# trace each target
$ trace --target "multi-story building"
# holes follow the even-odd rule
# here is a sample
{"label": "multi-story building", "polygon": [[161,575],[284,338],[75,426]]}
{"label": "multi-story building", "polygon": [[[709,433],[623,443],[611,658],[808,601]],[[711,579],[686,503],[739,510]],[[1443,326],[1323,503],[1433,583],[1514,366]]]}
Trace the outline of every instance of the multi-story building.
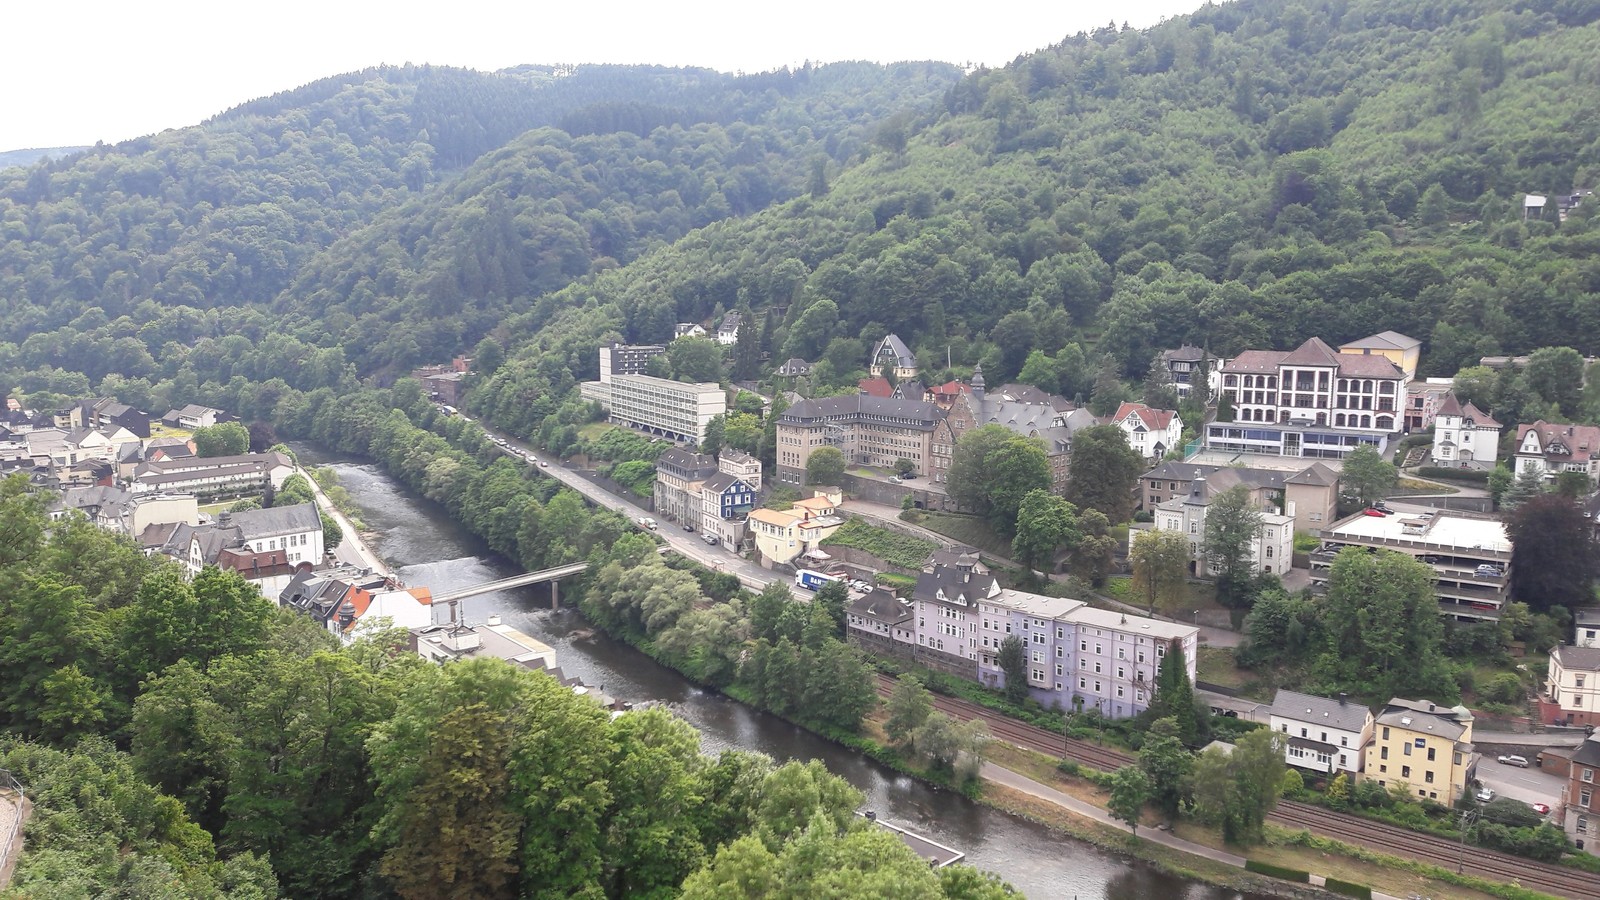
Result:
{"label": "multi-story building", "polygon": [[1123,402],[1110,421],[1121,429],[1127,438],[1130,447],[1147,460],[1158,460],[1180,445],[1183,426],[1180,416],[1173,410],[1157,410],[1140,403]]}
{"label": "multi-story building", "polygon": [[869,364],[870,375],[877,376],[892,372],[897,381],[916,377],[918,373],[917,362],[914,355],[901,339],[896,334],[889,334],[874,348]]}
{"label": "multi-story building", "polygon": [[839,497],[820,494],[811,498],[796,502],[791,509],[782,511],[759,508],[751,511],[746,521],[746,529],[752,537],[762,560],[777,565],[801,565],[805,556],[828,558],[818,545],[845,523],[837,511]]}
{"label": "multi-story building", "polygon": [[1465,621],[1497,620],[1508,598],[1513,544],[1502,521],[1458,512],[1441,512],[1435,514],[1374,516],[1358,513],[1322,531],[1322,546],[1310,554],[1310,578],[1314,587],[1326,586],[1336,553],[1351,546],[1375,551],[1385,549],[1407,554],[1432,568],[1437,578],[1435,588],[1441,613]]}
{"label": "multi-story building", "polygon": [[1408,793],[1452,807],[1475,775],[1478,759],[1472,741],[1473,717],[1464,706],[1445,708],[1431,702],[1392,698],[1376,717],[1374,738],[1367,748],[1361,778],[1374,781],[1384,788],[1398,787]]}
{"label": "multi-story building", "polygon": [[968,383],[959,390],[947,390],[948,385],[934,390],[935,395],[949,398],[946,413],[934,429],[931,445],[929,475],[936,484],[946,483],[957,441],[968,431],[986,425],[1000,425],[1017,434],[1040,440],[1044,445],[1051,471],[1051,491],[1064,496],[1070,470],[1072,433],[1095,422],[1087,410],[1074,410],[1070,402],[1026,386],[1006,385],[994,392],[988,391],[979,365]]}
{"label": "multi-story building", "polygon": [[1422,431],[1433,427],[1438,410],[1445,396],[1451,392],[1454,379],[1429,379],[1424,382],[1412,382],[1407,388],[1404,424],[1405,430],[1410,432]]}
{"label": "multi-story building", "polygon": [[614,375],[609,382],[584,382],[580,387],[580,395],[585,401],[598,402],[606,409],[612,422],[676,441],[697,444],[704,440],[706,428],[713,418],[725,414],[727,407],[726,392],[716,383],[686,383],[644,375]]}
{"label": "multi-story building", "polygon": [[916,473],[927,474],[929,464],[931,437],[938,420],[936,408],[926,401],[856,395],[804,400],[788,408],[777,420],[777,481],[794,485],[803,484],[809,455],[820,446],[838,447],[849,464],[894,468],[900,459],[910,460]]}
{"label": "multi-story building", "polygon": [[1586,474],[1592,481],[1600,476],[1600,427],[1587,425],[1570,425],[1550,423],[1539,420],[1533,423],[1519,425],[1514,460],[1515,471],[1519,473],[1532,470],[1551,480],[1562,472],[1580,472]]}
{"label": "multi-story building", "polygon": [[1435,414],[1432,453],[1434,464],[1442,467],[1476,469],[1494,469],[1498,458],[1501,424],[1469,402],[1462,405],[1451,391],[1444,395]]}
{"label": "multi-story building", "polygon": [[[1251,561],[1256,570],[1282,575],[1291,569],[1296,510],[1285,500],[1284,512],[1279,512],[1277,502],[1283,487],[1260,486],[1242,477],[1237,470],[1223,468],[1213,473],[1209,479],[1197,473],[1191,480],[1188,494],[1160,503],[1154,512],[1150,530],[1178,532],[1188,537],[1191,553],[1191,574],[1207,574],[1213,571],[1203,551],[1206,526],[1205,521],[1211,503],[1223,492],[1241,486],[1247,490],[1250,503],[1260,511],[1261,525],[1251,545]],[[1135,537],[1143,529],[1132,529],[1129,534],[1130,548]]]}
{"label": "multi-story building", "polygon": [[1600,725],[1600,647],[1563,645],[1552,648],[1549,659],[1544,694],[1541,698],[1540,718],[1542,722],[1585,726]]}
{"label": "multi-story building", "polygon": [[1319,338],[1312,338],[1291,352],[1248,350],[1223,365],[1221,391],[1234,407],[1233,421],[1207,424],[1206,448],[1228,452],[1300,457],[1341,458],[1364,442],[1385,449],[1389,435],[1399,430],[1408,375],[1384,354],[1338,353]]}
{"label": "multi-story building", "polygon": [[680,448],[672,448],[663,452],[656,461],[656,474],[653,492],[653,511],[670,521],[690,523],[698,522],[700,518],[700,484],[719,470],[717,458]]}
{"label": "multi-story building", "polygon": [[1600,832],[1600,791],[1597,787],[1597,775],[1600,771],[1600,733],[1587,738],[1574,752],[1571,758],[1565,792],[1564,829],[1578,850],[1595,853],[1595,835]]}
{"label": "multi-story building", "polygon": [[1269,728],[1285,736],[1285,760],[1290,765],[1324,774],[1343,772],[1355,775],[1361,771],[1365,747],[1373,737],[1374,718],[1369,708],[1357,703],[1350,703],[1345,695],[1332,699],[1279,689],[1268,712]]}
{"label": "multi-story building", "polygon": [[281,489],[284,481],[295,472],[294,462],[278,451],[234,456],[161,460],[142,463],[135,470],[131,486],[132,493],[193,493],[206,502],[217,498],[263,493],[270,486],[274,490]]}
{"label": "multi-story building", "polygon": [[609,383],[614,375],[646,375],[649,360],[666,352],[666,347],[659,345],[627,345],[614,341],[611,345],[599,348],[599,378],[601,382]]}
{"label": "multi-story building", "polygon": [[219,513],[215,523],[195,525],[180,523],[174,526],[161,551],[183,564],[191,578],[208,565],[235,571],[260,589],[268,597],[277,597],[297,572],[311,569],[323,561],[324,549],[322,522],[315,504],[306,503],[283,507]]}
{"label": "multi-story building", "polygon": [[1421,350],[1421,341],[1391,330],[1382,332],[1354,341],[1344,343],[1339,346],[1339,353],[1346,355],[1380,356],[1388,360],[1403,372],[1407,381],[1415,378]]}
{"label": "multi-story building", "polygon": [[699,524],[702,534],[715,536],[723,546],[732,549],[736,548],[743,542],[746,520],[753,507],[756,495],[753,487],[734,475],[719,472],[701,481],[700,519]]}
{"label": "multi-story building", "polygon": [[743,324],[741,312],[731,311],[725,314],[720,323],[716,335],[716,342],[723,346],[732,346],[737,342],[740,329]]}
{"label": "multi-story building", "polygon": [[1185,650],[1189,677],[1193,679],[1198,630],[1189,626],[1096,609],[1076,600],[1039,595],[1002,588],[993,576],[970,566],[935,564],[920,575],[912,596],[916,642],[910,654],[922,664],[996,688],[1004,687],[1006,675],[999,665],[999,649],[1007,637],[1015,636],[1023,643],[1030,696],[1047,706],[1078,710],[1097,710],[1105,716],[1119,718],[1135,715],[1149,707],[1160,666],[1175,645]]}
{"label": "multi-story building", "polygon": [[738,449],[723,448],[718,455],[717,462],[718,471],[738,478],[747,484],[753,491],[760,492],[762,485],[762,465],[759,459]]}
{"label": "multi-story building", "polygon": [[1162,350],[1161,358],[1167,369],[1179,399],[1188,399],[1198,379],[1204,376],[1209,393],[1214,394],[1220,383],[1220,360],[1201,348],[1185,344],[1176,349]]}
{"label": "multi-story building", "polygon": [[70,411],[69,424],[74,428],[88,428],[111,432],[121,427],[142,440],[151,436],[151,417],[148,413],[118,402],[115,398],[102,398],[81,401]]}
{"label": "multi-story building", "polygon": [[872,653],[912,658],[916,644],[913,603],[881,587],[876,588],[855,599],[847,609],[847,636],[853,644]]}

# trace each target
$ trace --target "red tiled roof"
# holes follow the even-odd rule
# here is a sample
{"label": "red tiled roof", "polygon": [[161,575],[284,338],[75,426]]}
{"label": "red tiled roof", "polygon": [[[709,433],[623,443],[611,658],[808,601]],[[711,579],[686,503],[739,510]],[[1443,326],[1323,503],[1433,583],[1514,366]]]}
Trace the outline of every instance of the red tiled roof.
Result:
{"label": "red tiled roof", "polygon": [[1340,365],[1340,354],[1320,338],[1312,337],[1282,359],[1282,365],[1309,366],[1327,366],[1336,367]]}
{"label": "red tiled roof", "polygon": [[871,396],[888,399],[893,396],[894,391],[892,385],[884,377],[871,377],[858,382],[859,390]]}
{"label": "red tiled roof", "polygon": [[[1517,436],[1517,452],[1521,454],[1521,446],[1529,431],[1537,431],[1542,453],[1547,459],[1556,460],[1589,459],[1600,453],[1600,427],[1551,423],[1539,420],[1533,423],[1519,425]],[[1571,451],[1567,454],[1554,454],[1550,452],[1550,444],[1558,440]]]}
{"label": "red tiled roof", "polygon": [[1393,362],[1381,355],[1349,354],[1338,354],[1339,375],[1347,377],[1382,378],[1398,378],[1404,374]]}
{"label": "red tiled roof", "polygon": [[1278,367],[1288,355],[1281,351],[1257,350],[1246,350],[1227,362],[1223,368],[1224,373],[1276,374]]}
{"label": "red tiled roof", "polygon": [[1124,421],[1130,414],[1137,414],[1144,424],[1146,428],[1152,431],[1166,431],[1176,411],[1153,409],[1143,404],[1123,402],[1111,421],[1118,422]]}
{"label": "red tiled roof", "polygon": [[1469,401],[1465,406],[1461,405],[1452,391],[1444,395],[1436,415],[1441,416],[1458,416],[1473,419],[1477,426],[1491,426],[1498,429],[1503,426],[1488,414],[1482,411]]}

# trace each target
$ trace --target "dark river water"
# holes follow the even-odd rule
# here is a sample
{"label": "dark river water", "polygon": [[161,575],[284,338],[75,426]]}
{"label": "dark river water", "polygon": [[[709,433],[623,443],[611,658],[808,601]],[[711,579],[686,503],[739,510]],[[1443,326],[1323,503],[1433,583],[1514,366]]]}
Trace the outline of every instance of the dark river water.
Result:
{"label": "dark river water", "polygon": [[[630,647],[589,630],[581,615],[569,609],[552,612],[548,587],[539,586],[485,595],[461,601],[464,618],[481,623],[490,614],[554,647],[561,668],[620,699],[665,701],[700,731],[706,751],[737,748],[762,752],[782,761],[818,759],[865,794],[867,807],[883,818],[966,853],[966,862],[998,874],[1031,898],[1109,898],[1113,900],[1256,900],[1260,898],[1178,878],[978,804],[956,793],[935,789],[782,721],[694,685]],[[491,551],[432,502],[410,492],[374,465],[297,447],[303,462],[332,466],[358,506],[373,536],[372,547],[410,585],[431,587],[435,593],[516,574],[517,568]]]}

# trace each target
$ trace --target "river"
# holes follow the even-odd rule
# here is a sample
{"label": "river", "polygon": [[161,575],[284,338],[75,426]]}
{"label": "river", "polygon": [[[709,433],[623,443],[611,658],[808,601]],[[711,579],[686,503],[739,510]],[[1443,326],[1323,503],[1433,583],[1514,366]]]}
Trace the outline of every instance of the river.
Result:
{"label": "river", "polygon": [[[966,863],[998,874],[1031,898],[1222,900],[1257,900],[1261,898],[1179,878],[984,806],[954,792],[936,789],[783,721],[696,686],[628,646],[591,630],[574,610],[552,611],[547,585],[479,596],[462,602],[462,613],[468,621],[482,621],[490,614],[554,647],[562,669],[622,700],[666,702],[700,731],[707,752],[736,748],[763,752],[781,761],[818,759],[865,794],[866,806],[888,820],[967,853]],[[371,546],[408,584],[446,590],[506,577],[519,570],[450,518],[440,506],[410,492],[375,465],[297,447],[302,462],[333,467],[374,536]]]}

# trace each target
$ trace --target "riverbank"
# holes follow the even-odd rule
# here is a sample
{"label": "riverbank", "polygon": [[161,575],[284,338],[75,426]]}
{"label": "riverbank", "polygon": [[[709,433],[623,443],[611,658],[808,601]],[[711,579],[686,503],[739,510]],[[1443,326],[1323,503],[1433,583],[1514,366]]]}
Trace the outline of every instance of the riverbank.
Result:
{"label": "riverbank", "polygon": [[389,567],[371,548],[354,522],[331,501],[310,471],[296,464],[296,473],[302,475],[309,483],[322,514],[331,517],[339,526],[343,535],[340,545],[333,551],[337,559],[345,563],[386,575],[391,574]]}

